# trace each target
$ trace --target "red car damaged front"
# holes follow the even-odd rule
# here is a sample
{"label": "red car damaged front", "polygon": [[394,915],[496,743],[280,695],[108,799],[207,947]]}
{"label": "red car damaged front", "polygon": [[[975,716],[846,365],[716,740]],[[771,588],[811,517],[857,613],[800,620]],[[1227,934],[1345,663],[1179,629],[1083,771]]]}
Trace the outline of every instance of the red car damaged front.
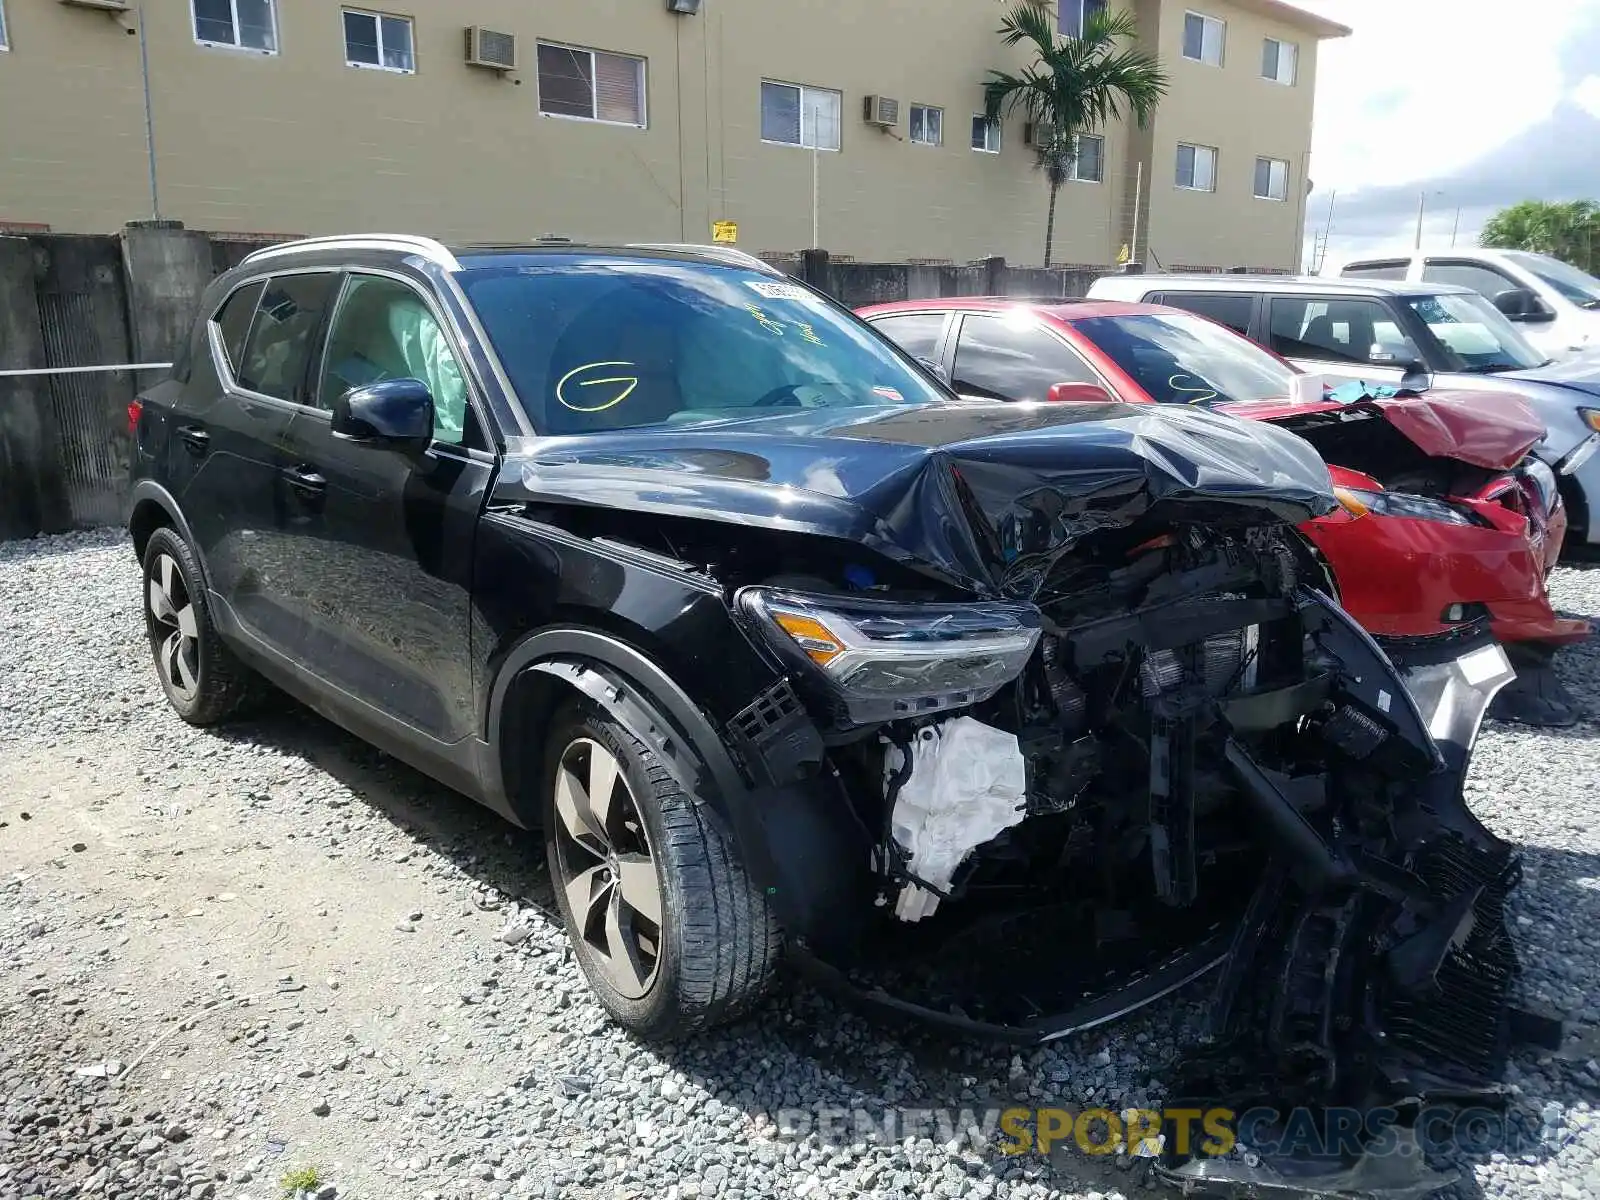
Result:
{"label": "red car damaged front", "polygon": [[[1240,401],[1218,406],[1237,415],[1280,425],[1311,441],[1327,462],[1342,509],[1302,528],[1335,567],[1343,602],[1374,633],[1384,637],[1428,636],[1485,615],[1501,642],[1564,645],[1590,636],[1589,622],[1559,617],[1550,606],[1545,578],[1556,561],[1568,521],[1551,470],[1528,453],[1543,435],[1543,425],[1516,397],[1437,392],[1342,403],[1334,401]],[[1384,553],[1373,554],[1375,539]]]}
{"label": "red car damaged front", "polygon": [[[1558,555],[1567,520],[1552,471],[1529,453],[1544,429],[1521,400],[1509,394],[1436,391],[1346,402],[1277,356],[1228,328],[1198,315],[1163,306],[1100,301],[1024,304],[999,298],[964,298],[874,306],[861,314],[891,336],[910,326],[896,318],[943,313],[955,318],[935,347],[936,363],[958,392],[1016,400],[1086,398],[1100,388],[1124,402],[1200,405],[1287,427],[1314,444],[1330,468],[1342,508],[1301,526],[1337,578],[1341,603],[1373,634],[1384,640],[1436,636],[1485,620],[1516,662],[1519,680],[1496,700],[1495,715],[1540,724],[1571,724],[1578,712],[1549,665],[1556,648],[1590,635],[1589,623],[1561,618],[1550,605],[1545,578]],[[1008,372],[1018,386],[996,385],[1000,371],[977,379],[985,352],[992,362],[1026,347],[1036,356],[1031,370]],[[1053,373],[1081,381],[1056,387],[1044,381]],[[982,327],[981,343],[968,331]]]}

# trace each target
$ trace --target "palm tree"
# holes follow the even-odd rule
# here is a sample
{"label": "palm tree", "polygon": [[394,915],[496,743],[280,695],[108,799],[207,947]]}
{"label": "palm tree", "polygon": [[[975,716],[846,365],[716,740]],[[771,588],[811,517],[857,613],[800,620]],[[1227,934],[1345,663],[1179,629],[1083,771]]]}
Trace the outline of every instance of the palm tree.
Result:
{"label": "palm tree", "polygon": [[1027,43],[1036,53],[1035,61],[1016,74],[992,70],[985,84],[985,116],[991,121],[1020,113],[1036,127],[1038,165],[1049,183],[1049,207],[1043,265],[1050,265],[1059,187],[1071,177],[1077,158],[1078,134],[1119,119],[1125,106],[1143,129],[1168,87],[1168,78],[1153,54],[1135,47],[1119,48],[1118,43],[1138,34],[1133,14],[1124,10],[1113,15],[1103,6],[1087,14],[1080,37],[1058,37],[1054,13],[1044,0],[1022,0],[1004,17],[999,33],[1007,47]]}

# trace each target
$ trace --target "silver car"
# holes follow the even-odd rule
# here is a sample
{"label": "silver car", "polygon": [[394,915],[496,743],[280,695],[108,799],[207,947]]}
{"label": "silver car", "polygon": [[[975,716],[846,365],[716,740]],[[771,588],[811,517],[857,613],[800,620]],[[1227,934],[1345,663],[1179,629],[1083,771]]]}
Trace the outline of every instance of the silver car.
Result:
{"label": "silver car", "polygon": [[1102,277],[1089,288],[1089,298],[1157,303],[1188,310],[1230,326],[1306,370],[1334,381],[1361,380],[1382,384],[1508,392],[1523,398],[1547,426],[1546,436],[1534,453],[1557,470],[1569,520],[1569,544],[1600,544],[1600,416],[1600,352],[1554,362],[1533,348],[1489,300],[1467,288],[1436,283],[1259,275],[1171,275],[1131,274]]}

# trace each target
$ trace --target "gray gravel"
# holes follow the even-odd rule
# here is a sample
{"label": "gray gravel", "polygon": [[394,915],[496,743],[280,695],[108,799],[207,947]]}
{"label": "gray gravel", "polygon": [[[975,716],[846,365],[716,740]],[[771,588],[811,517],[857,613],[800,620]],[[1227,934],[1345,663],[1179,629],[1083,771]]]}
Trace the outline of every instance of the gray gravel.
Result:
{"label": "gray gravel", "polygon": [[[587,996],[558,929],[539,907],[548,890],[535,841],[292,705],[218,733],[191,731],[166,710],[142,641],[134,558],[119,533],[91,533],[0,545],[0,592],[9,602],[0,653],[0,1199],[81,1195],[235,1200],[278,1196],[285,1172],[315,1166],[319,1197],[451,1197],[1102,1197],[1148,1195],[1142,1162],[1000,1156],[981,1130],[926,1110],[1092,1103],[1117,1108],[1158,1103],[1195,999],[1184,995],[1109,1029],[1029,1054],[871,1025],[804,988],[788,985],[752,1019],[728,1031],[660,1051],[622,1037]],[[1600,722],[1568,731],[1487,730],[1475,761],[1470,799],[1491,827],[1521,844],[1528,873],[1514,912],[1525,949],[1527,998],[1573,1017],[1577,1034],[1562,1054],[1519,1057],[1510,1078],[1538,1141],[1530,1153],[1471,1158],[1461,1196],[1600,1196],[1600,857]],[[1563,608],[1600,616],[1600,567],[1561,569],[1554,587]],[[873,1141],[849,1122],[825,1137],[807,1123],[828,1108],[904,1118],[892,1141]],[[1568,652],[1560,666],[1570,688],[1600,715],[1600,646]]]}

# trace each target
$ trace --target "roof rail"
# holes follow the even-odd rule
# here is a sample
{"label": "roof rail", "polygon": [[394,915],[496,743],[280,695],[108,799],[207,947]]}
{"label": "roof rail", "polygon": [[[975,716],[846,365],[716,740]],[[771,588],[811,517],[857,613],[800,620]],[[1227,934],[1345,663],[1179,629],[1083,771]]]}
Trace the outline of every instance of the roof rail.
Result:
{"label": "roof rail", "polygon": [[351,249],[383,249],[408,251],[421,256],[450,271],[459,270],[459,262],[449,249],[435,239],[414,235],[375,233],[327,236],[302,239],[270,246],[254,251],[243,259],[241,265],[258,262],[264,259],[307,249],[344,247]]}
{"label": "roof rail", "polygon": [[777,268],[749,253],[721,244],[669,243],[630,243],[625,248],[632,249],[670,251],[690,251],[708,257],[719,259],[729,265],[742,266],[769,274],[781,275]]}

